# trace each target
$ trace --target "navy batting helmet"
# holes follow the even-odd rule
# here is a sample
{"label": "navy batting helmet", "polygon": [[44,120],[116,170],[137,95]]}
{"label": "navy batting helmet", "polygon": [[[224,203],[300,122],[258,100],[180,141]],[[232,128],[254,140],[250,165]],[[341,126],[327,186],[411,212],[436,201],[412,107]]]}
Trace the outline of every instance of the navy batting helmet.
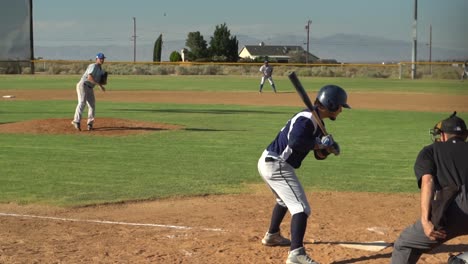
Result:
{"label": "navy batting helmet", "polygon": [[328,111],[332,112],[336,112],[339,108],[341,106],[347,108],[351,108],[347,103],[347,94],[344,89],[336,85],[326,85],[319,90],[316,100],[320,102]]}

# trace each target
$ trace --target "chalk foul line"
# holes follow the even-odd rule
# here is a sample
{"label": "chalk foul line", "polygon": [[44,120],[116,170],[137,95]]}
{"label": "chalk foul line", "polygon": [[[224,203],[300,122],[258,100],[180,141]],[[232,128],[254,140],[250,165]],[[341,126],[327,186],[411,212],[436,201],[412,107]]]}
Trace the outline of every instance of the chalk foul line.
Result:
{"label": "chalk foul line", "polygon": [[183,230],[194,230],[196,229],[206,231],[221,232],[225,232],[225,230],[218,228],[206,228],[200,227],[198,228],[186,226],[167,225],[157,224],[152,224],[124,222],[119,221],[97,220],[82,219],[64,218],[54,217],[23,214],[7,213],[1,213],[0,211],[0,216],[30,218],[44,219],[60,221],[77,222],[97,223],[100,224],[123,225],[132,226],[155,227],[174,229]]}

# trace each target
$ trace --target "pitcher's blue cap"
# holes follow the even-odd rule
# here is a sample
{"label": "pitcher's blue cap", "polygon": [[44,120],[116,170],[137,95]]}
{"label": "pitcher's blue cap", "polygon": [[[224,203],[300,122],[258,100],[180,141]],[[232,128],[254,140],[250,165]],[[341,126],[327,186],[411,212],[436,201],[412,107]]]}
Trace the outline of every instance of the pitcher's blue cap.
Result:
{"label": "pitcher's blue cap", "polygon": [[98,59],[102,59],[106,58],[104,54],[102,53],[97,53],[96,58]]}

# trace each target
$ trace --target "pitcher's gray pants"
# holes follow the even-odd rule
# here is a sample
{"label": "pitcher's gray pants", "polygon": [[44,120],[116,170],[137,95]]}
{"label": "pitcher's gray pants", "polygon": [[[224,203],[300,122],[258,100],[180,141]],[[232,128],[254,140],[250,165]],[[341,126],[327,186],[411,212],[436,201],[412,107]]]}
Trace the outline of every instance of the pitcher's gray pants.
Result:
{"label": "pitcher's gray pants", "polygon": [[92,124],[94,123],[95,115],[95,100],[94,89],[87,86],[82,82],[81,81],[77,83],[76,88],[78,99],[78,103],[75,112],[73,121],[76,123],[80,123],[82,114],[87,103],[88,109],[88,115],[87,124]]}

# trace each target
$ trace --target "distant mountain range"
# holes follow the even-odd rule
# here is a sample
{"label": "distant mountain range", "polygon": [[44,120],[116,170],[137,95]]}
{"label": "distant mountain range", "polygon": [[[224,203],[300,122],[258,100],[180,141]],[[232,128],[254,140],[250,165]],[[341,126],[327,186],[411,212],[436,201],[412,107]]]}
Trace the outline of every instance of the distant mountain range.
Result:
{"label": "distant mountain range", "polygon": [[[348,34],[336,34],[331,36],[322,38],[309,38],[309,52],[322,59],[334,59],[340,62],[388,62],[411,61],[412,55],[412,42],[408,41],[390,40],[384,38],[360,35]],[[134,49],[132,43],[127,46],[118,45],[72,46],[51,47],[41,46],[35,46],[35,58],[41,57],[48,60],[94,60],[93,55],[100,51],[105,53],[109,61],[133,61],[134,57]],[[265,45],[295,45],[302,46],[306,51],[306,41],[304,36],[290,35],[283,35],[273,36],[264,41],[260,39],[244,35],[236,35],[239,45],[239,51],[245,45],[256,45],[263,41]],[[431,49],[431,61],[454,60],[460,61],[468,59],[468,48],[464,50],[455,50],[442,48],[433,46]],[[152,61],[153,51],[153,44],[139,44],[137,41],[136,52],[136,62],[147,62]],[[163,61],[168,61],[170,53],[174,51],[179,51],[185,47],[185,40],[165,41],[163,37],[163,44],[162,57]],[[429,61],[429,46],[425,43],[419,42],[417,50],[417,55],[418,61]]]}

